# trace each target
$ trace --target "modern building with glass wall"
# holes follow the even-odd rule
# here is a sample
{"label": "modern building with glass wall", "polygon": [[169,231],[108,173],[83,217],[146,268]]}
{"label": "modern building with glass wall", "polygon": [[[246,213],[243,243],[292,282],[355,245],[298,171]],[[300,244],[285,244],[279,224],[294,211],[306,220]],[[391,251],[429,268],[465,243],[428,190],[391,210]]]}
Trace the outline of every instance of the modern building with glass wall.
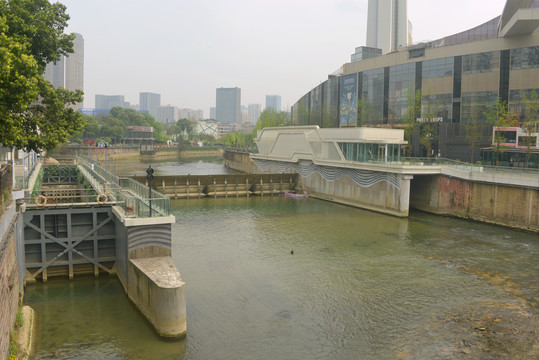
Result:
{"label": "modern building with glass wall", "polygon": [[[521,122],[525,121],[526,112],[523,99],[539,89],[539,0],[508,0],[502,15],[472,29],[431,42],[412,45],[389,53],[344,64],[339,71],[329,76],[327,80],[310,91],[292,106],[292,122],[297,125],[318,125],[322,127],[371,126],[403,128],[410,104],[418,104],[420,109],[416,120],[418,124],[412,138],[413,155],[426,155],[425,149],[420,143],[421,132],[428,124],[435,133],[436,138],[430,155],[439,153],[444,157],[469,161],[479,160],[480,148],[492,145],[492,125],[488,123],[483,110],[499,99],[508,106],[508,111],[518,113]],[[479,140],[474,153],[474,159],[470,159],[469,127],[474,124],[479,124]]]}

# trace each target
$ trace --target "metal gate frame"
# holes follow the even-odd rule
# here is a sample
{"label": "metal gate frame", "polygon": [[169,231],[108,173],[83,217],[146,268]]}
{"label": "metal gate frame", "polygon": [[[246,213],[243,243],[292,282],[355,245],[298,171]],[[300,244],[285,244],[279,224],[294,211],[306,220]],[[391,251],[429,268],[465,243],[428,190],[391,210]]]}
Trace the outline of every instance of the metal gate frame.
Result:
{"label": "metal gate frame", "polygon": [[[101,264],[100,260],[108,262],[116,262],[116,255],[112,258],[108,257],[104,260],[99,258],[99,240],[98,231],[113,220],[114,218],[110,207],[95,207],[87,208],[49,208],[37,210],[26,210],[23,217],[24,229],[24,245],[32,245],[39,244],[41,248],[41,263],[30,263],[27,260],[25,266],[27,270],[29,269],[36,268],[36,264],[40,267],[38,270],[30,274],[35,280],[38,275],[42,274],[43,279],[45,282],[47,277],[46,272],[48,268],[58,262],[60,258],[67,254],[67,264],[69,272],[69,278],[73,279],[73,267],[75,264],[81,264],[80,260],[73,261],[73,254],[76,254],[86,261],[82,263],[90,263],[94,265],[94,275],[99,275],[99,268],[110,274],[113,270]],[[58,219],[57,215],[65,215],[67,220],[66,229],[67,237],[58,237],[51,233],[46,231],[46,221],[45,216],[52,215],[54,219]],[[87,224],[92,228],[82,235],[73,233],[72,214],[87,214],[92,213],[92,222]],[[77,249],[77,246],[89,239],[93,239],[93,257],[88,256]],[[50,251],[47,252],[46,245],[53,243],[58,244],[64,249],[59,252],[51,259],[47,261],[47,255]],[[40,239],[27,239],[27,234],[26,229],[30,228],[39,234]],[[106,217],[98,222],[98,213],[106,213]],[[39,218],[39,226],[34,225],[32,222],[37,215]]]}

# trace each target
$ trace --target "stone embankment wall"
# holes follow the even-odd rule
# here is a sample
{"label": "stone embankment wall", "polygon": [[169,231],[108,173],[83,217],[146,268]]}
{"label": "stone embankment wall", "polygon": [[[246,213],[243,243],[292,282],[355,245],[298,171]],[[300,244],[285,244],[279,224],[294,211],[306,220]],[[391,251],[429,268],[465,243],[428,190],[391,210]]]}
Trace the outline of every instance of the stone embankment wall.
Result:
{"label": "stone embankment wall", "polygon": [[[6,233],[0,232],[0,325],[0,359],[5,359],[9,356],[8,352],[10,339],[10,333],[13,328],[18,308],[19,295],[18,276],[18,272],[15,241],[15,232],[11,229],[7,229]],[[4,217],[10,215],[8,212]]]}
{"label": "stone embankment wall", "polygon": [[230,149],[226,149],[224,153],[224,158],[225,166],[231,169],[246,173],[260,173],[261,171],[257,169],[254,163],[253,159],[250,159],[249,152]]}
{"label": "stone embankment wall", "polygon": [[441,175],[434,176],[415,176],[412,182],[410,203],[413,208],[441,215],[449,215],[459,217],[516,228],[539,232],[539,189],[477,182]]}

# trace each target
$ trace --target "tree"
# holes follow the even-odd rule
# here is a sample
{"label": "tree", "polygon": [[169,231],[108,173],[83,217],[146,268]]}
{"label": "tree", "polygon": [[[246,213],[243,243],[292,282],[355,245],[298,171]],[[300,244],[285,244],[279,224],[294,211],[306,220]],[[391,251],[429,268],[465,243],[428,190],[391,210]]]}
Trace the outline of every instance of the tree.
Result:
{"label": "tree", "polygon": [[232,147],[245,147],[250,146],[254,144],[254,134],[245,132],[234,132],[232,133],[228,133],[222,136],[218,141],[225,146]]}
{"label": "tree", "polygon": [[426,122],[421,125],[420,132],[420,143],[425,149],[428,159],[431,155],[433,153],[433,149],[437,141],[439,132],[438,129],[439,127],[437,123]]}
{"label": "tree", "polygon": [[433,154],[433,150],[437,144],[438,141],[439,125],[438,123],[433,123],[433,119],[437,118],[438,112],[437,110],[439,106],[437,101],[425,101],[426,105],[422,110],[423,118],[423,122],[420,127],[420,137],[419,142],[425,149],[428,158]]}
{"label": "tree", "polygon": [[173,130],[178,136],[177,140],[181,147],[187,140],[191,140],[194,138],[195,132],[195,123],[185,118],[183,119],[178,120],[175,126],[175,130]]}
{"label": "tree", "polygon": [[417,118],[419,117],[421,110],[421,94],[420,90],[412,91],[411,88],[408,88],[407,93],[408,104],[406,112],[403,117],[404,127],[404,136],[406,141],[407,139],[409,146],[409,151],[410,157],[412,154],[413,143],[412,140],[412,136],[417,126]]}
{"label": "tree", "polygon": [[285,126],[289,125],[287,118],[287,112],[277,112],[272,109],[265,109],[261,114],[254,128],[255,132],[264,128],[269,127],[274,127]]}
{"label": "tree", "polygon": [[55,89],[51,84],[44,80],[42,75],[48,62],[55,62],[63,55],[73,52],[73,35],[62,34],[70,17],[65,13],[65,6],[59,3],[51,5],[47,0],[5,0],[0,2],[0,96],[0,143],[6,146],[29,150],[52,149],[59,143],[66,141],[68,137],[83,128],[84,122],[82,115],[67,106],[82,102],[82,91],[71,92],[65,89]]}
{"label": "tree", "polygon": [[533,90],[530,94],[530,96],[524,96],[523,101],[525,105],[525,122],[521,125],[526,135],[524,140],[524,144],[526,147],[526,161],[525,166],[528,167],[531,153],[531,148],[537,144],[537,139],[530,134],[537,132],[537,128],[539,121],[539,97],[536,90]]}
{"label": "tree", "polygon": [[[484,109],[483,113],[488,123],[489,123],[495,128],[501,128],[514,126],[518,126],[518,114],[508,113],[507,110],[506,104],[498,97],[494,103]],[[503,132],[495,129],[494,132],[494,137],[493,141],[496,154],[496,166],[498,166],[500,156],[505,152],[506,148],[504,145],[507,140],[504,136]]]}
{"label": "tree", "polygon": [[467,123],[463,125],[465,132],[465,137],[467,141],[471,148],[470,163],[473,163],[474,155],[474,151],[476,147],[480,144],[481,128],[478,121],[478,108],[475,106],[473,106],[471,116]]}
{"label": "tree", "polygon": [[365,98],[361,98],[358,102],[357,123],[357,127],[361,127],[362,125],[367,123],[370,118],[372,117],[373,111],[373,107],[367,102]]}
{"label": "tree", "polygon": [[120,142],[120,139],[124,137],[125,132],[127,128],[126,124],[121,120],[111,116],[107,116],[102,118],[102,124],[99,133],[101,137],[106,137],[111,138],[112,141],[116,142]]}

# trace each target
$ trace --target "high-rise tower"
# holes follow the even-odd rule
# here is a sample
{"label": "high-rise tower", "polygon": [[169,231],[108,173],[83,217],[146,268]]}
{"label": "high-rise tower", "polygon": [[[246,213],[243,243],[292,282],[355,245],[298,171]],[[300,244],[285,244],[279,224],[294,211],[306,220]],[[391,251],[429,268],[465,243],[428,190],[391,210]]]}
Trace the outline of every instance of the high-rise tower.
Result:
{"label": "high-rise tower", "polygon": [[[65,57],[65,88],[72,91],[77,90],[84,90],[84,40],[81,34],[75,33],[74,32],[75,38],[73,42],[73,46],[74,52]],[[80,103],[75,106],[77,108],[82,108],[84,104]]]}
{"label": "high-rise tower", "polygon": [[146,92],[142,92],[144,93],[139,93],[139,103],[141,111],[146,111],[156,119],[158,118],[158,109],[161,105],[161,95],[156,93]]}
{"label": "high-rise tower", "polygon": [[276,112],[280,112],[281,110],[281,96],[277,95],[266,95],[266,109],[268,110],[272,109]]}
{"label": "high-rise tower", "polygon": [[367,34],[367,47],[377,48],[382,49],[383,53],[398,50],[399,47],[408,45],[410,41],[409,36],[409,28],[407,6],[407,0],[369,0],[368,7]]}
{"label": "high-rise tower", "polygon": [[236,87],[237,88],[216,88],[216,121],[225,124],[234,124],[241,125],[241,89]]}
{"label": "high-rise tower", "polygon": [[56,88],[65,87],[65,70],[64,72],[65,57],[62,55],[55,65],[53,62],[47,64],[44,72],[43,77],[48,81]]}

